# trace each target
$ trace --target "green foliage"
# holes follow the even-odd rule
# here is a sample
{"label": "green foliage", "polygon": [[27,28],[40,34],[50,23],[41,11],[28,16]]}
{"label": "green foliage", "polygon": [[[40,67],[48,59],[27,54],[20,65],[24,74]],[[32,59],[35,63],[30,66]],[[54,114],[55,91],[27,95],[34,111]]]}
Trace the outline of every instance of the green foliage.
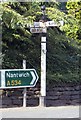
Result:
{"label": "green foliage", "polygon": [[64,13],[59,11],[57,8],[47,7],[47,13],[50,19],[53,20],[58,23],[61,19],[62,20],[65,14]]}
{"label": "green foliage", "polygon": [[50,29],[49,32],[49,36],[47,44],[47,80],[48,84],[51,83],[51,85],[54,81],[57,82],[66,82],[64,83],[71,82],[79,82],[79,73],[78,75],[79,69],[79,51],[77,47],[78,46],[73,46],[73,42],[72,45],[67,41],[71,40],[69,39],[64,35],[59,32],[56,29],[52,30],[54,29]]}
{"label": "green foliage", "polygon": [[65,20],[65,24],[63,28],[62,29],[67,33],[65,34],[76,41],[76,44],[81,45],[81,34],[80,36],[81,30],[81,26],[80,28],[81,24],[81,1],[77,0],[75,0],[75,2],[71,0],[68,0],[67,5],[66,5],[68,13]]}
{"label": "green foliage", "polygon": [[[3,4],[3,21],[2,25],[3,29],[2,36],[3,34],[3,48],[2,50],[4,55],[3,68],[14,68],[22,68],[22,63],[23,59],[26,59],[27,63],[27,68],[35,68],[38,72],[40,76],[41,67],[40,69],[40,56],[41,58],[40,51],[41,51],[40,44],[40,39],[41,35],[37,34],[31,34],[29,28],[28,29],[28,24],[33,24],[34,21],[38,21],[41,19],[42,13],[40,8],[44,3],[36,2],[10,2]],[[72,16],[68,14],[69,15],[67,15],[59,10],[58,7],[59,4],[57,2],[52,4],[50,3],[45,3],[46,4],[46,13],[47,17],[51,20],[54,20],[58,25],[60,20],[64,20],[65,24],[63,27],[60,27],[48,28],[47,37],[47,83],[60,81],[65,82],[77,81],[78,83],[78,65],[79,57],[78,46],[76,43],[75,39],[78,37],[77,30],[79,34],[79,25],[78,27],[79,22]],[[61,31],[63,30],[66,32],[66,36],[65,33]]]}

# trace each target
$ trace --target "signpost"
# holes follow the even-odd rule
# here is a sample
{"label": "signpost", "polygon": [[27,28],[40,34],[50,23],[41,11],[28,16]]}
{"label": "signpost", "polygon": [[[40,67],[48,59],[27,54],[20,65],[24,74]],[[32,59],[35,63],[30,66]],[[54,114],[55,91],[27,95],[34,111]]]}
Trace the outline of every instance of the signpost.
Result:
{"label": "signpost", "polygon": [[[40,106],[45,106],[45,102],[46,90],[46,38],[45,34],[43,38],[43,34],[42,34],[41,39],[41,91],[40,102]],[[34,28],[30,28],[30,32],[33,33],[45,33],[47,32],[47,27],[51,27],[58,26],[54,21],[48,21],[43,23],[39,22],[34,22]],[[39,27],[41,28],[36,28]]]}
{"label": "signpost", "polygon": [[8,88],[17,88],[20,87],[18,88],[29,87],[34,87],[35,86],[38,79],[38,77],[37,73],[35,69],[11,69],[9,70],[1,70],[0,73],[0,81],[1,85],[0,88],[5,88],[3,89]]}
{"label": "signpost", "polygon": [[46,27],[48,27],[59,26],[53,21],[47,21],[46,23],[45,21]]}
{"label": "signpost", "polygon": [[[25,87],[23,91],[23,107],[26,107],[26,98],[27,88]],[[23,69],[26,69],[26,60],[23,60]]]}
{"label": "signpost", "polygon": [[[45,106],[45,102],[46,90],[46,38],[45,33],[47,33],[47,29],[48,27],[52,27],[59,26],[59,24],[58,24],[53,21],[46,21],[45,16],[45,5],[41,7],[41,8],[43,15],[42,20],[41,20],[38,22],[34,22],[34,26],[32,29],[30,26],[30,31],[31,33],[44,33],[44,36],[43,35],[43,34],[42,34],[41,39],[41,91],[40,102],[40,106]],[[64,26],[63,25],[63,21],[59,21],[60,25]]]}
{"label": "signpost", "polygon": [[38,27],[31,27],[30,30],[31,33],[46,33],[47,31],[47,29],[46,28]]}

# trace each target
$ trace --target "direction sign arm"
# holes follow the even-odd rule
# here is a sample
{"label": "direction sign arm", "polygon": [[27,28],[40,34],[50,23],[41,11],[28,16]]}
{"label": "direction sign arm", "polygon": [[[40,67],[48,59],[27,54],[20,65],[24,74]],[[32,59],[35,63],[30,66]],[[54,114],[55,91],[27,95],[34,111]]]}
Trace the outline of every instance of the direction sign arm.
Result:
{"label": "direction sign arm", "polygon": [[30,84],[32,85],[32,83],[33,85],[36,79],[36,77],[33,71],[30,72],[33,78]]}

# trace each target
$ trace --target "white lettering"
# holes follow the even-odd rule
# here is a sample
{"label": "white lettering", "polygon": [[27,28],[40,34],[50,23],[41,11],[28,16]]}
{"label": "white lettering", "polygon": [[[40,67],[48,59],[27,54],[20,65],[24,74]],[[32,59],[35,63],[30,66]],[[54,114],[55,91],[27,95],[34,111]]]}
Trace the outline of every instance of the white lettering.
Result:
{"label": "white lettering", "polygon": [[27,73],[23,73],[23,77],[29,77],[30,74],[26,72]]}
{"label": "white lettering", "polygon": [[11,77],[9,72],[8,74],[7,72],[6,77],[10,78]]}
{"label": "white lettering", "polygon": [[23,73],[6,73],[6,77],[9,78],[15,78],[18,77],[16,78],[20,77],[18,78],[25,77],[29,77],[31,75],[27,72]]}
{"label": "white lettering", "polygon": [[22,73],[21,74],[20,72],[19,77],[22,77]]}

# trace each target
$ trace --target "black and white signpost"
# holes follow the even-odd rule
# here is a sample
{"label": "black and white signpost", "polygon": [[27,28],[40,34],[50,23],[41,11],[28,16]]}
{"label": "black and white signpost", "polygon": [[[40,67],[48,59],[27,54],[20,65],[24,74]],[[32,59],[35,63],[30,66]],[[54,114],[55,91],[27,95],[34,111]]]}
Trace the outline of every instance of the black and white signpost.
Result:
{"label": "black and white signpost", "polygon": [[[28,89],[24,88],[23,93],[23,107],[26,107],[26,94],[27,90]],[[23,60],[23,69],[26,69],[26,60]]]}
{"label": "black and white signpost", "polygon": [[[52,27],[59,26],[53,21],[46,21],[45,14],[45,6],[42,6],[41,9],[43,14],[42,18],[44,18],[38,22],[34,22],[34,27],[31,27],[30,29],[31,33],[42,33],[41,40],[41,91],[40,102],[40,106],[45,106],[45,102],[46,92],[46,35],[45,35],[47,32],[47,27]],[[60,21],[59,20],[60,24],[64,23],[61,21]]]}

